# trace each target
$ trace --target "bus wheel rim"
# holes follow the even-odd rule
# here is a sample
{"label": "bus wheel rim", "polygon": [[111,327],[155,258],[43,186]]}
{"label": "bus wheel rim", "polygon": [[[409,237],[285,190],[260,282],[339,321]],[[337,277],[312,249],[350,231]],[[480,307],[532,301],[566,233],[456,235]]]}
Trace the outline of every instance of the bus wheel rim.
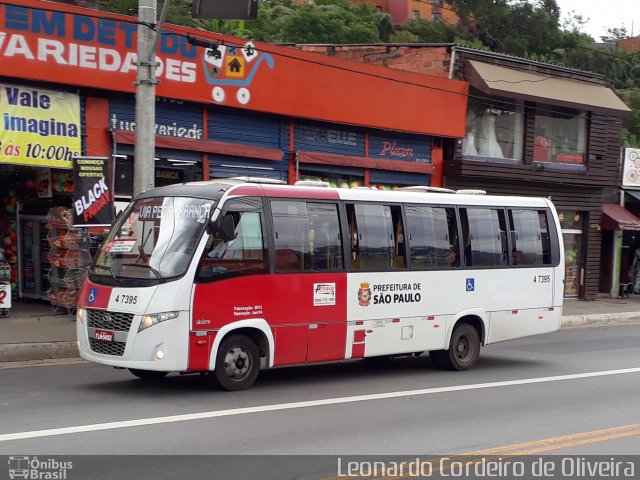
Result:
{"label": "bus wheel rim", "polygon": [[234,346],[227,351],[224,360],[224,369],[227,376],[231,379],[237,381],[243,381],[249,374],[252,367],[251,362],[251,358],[247,350],[240,346]]}
{"label": "bus wheel rim", "polygon": [[464,362],[468,361],[472,353],[471,340],[467,335],[462,335],[458,340],[456,346],[456,355],[459,361]]}

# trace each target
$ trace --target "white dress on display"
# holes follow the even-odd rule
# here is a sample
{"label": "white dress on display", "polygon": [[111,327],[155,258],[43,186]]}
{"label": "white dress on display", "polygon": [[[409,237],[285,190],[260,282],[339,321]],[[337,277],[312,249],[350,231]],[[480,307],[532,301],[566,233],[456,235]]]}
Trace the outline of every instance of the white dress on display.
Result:
{"label": "white dress on display", "polygon": [[480,156],[494,158],[505,158],[496,137],[495,128],[496,117],[490,114],[485,114],[481,119],[481,134],[478,140],[478,152]]}
{"label": "white dress on display", "polygon": [[465,156],[478,156],[478,152],[475,146],[475,128],[467,133],[466,137],[463,141],[463,149],[462,154]]}

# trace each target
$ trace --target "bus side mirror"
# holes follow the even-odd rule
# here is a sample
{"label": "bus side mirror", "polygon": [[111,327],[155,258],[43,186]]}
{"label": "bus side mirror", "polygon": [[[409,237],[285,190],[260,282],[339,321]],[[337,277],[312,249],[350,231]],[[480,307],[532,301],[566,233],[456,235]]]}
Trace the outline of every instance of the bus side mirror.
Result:
{"label": "bus side mirror", "polygon": [[223,215],[219,220],[218,229],[221,234],[222,238],[225,242],[231,241],[231,240],[235,239],[235,223],[232,215]]}

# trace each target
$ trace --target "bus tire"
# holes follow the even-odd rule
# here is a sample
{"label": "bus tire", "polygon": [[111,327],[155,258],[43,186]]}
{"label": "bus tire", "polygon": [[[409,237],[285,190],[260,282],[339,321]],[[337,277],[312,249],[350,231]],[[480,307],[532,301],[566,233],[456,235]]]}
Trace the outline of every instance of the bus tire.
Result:
{"label": "bus tire", "polygon": [[169,372],[158,371],[146,370],[136,369],[130,368],[129,371],[135,376],[141,379],[146,380],[151,380],[160,379],[166,376]]}
{"label": "bus tire", "polygon": [[452,333],[449,349],[442,352],[441,360],[446,369],[460,371],[472,369],[478,361],[480,349],[480,338],[477,330],[470,324],[463,323],[457,326]]}
{"label": "bus tire", "polygon": [[259,374],[260,366],[260,359],[258,349],[254,341],[243,335],[232,335],[222,341],[217,353],[214,374],[217,381],[222,388],[228,391],[235,391],[248,389],[254,384]]}

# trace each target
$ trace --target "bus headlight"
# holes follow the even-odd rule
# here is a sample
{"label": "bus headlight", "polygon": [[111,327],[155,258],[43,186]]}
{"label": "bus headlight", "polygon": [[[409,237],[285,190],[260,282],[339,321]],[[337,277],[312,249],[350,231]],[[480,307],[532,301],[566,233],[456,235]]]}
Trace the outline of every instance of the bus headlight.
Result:
{"label": "bus headlight", "polygon": [[78,308],[77,309],[76,316],[78,321],[83,325],[86,323],[87,319],[87,313],[86,309],[80,307]]}
{"label": "bus headlight", "polygon": [[173,311],[171,312],[165,312],[156,314],[144,315],[142,316],[138,331],[140,332],[152,326],[165,321],[173,319],[178,317],[179,313],[178,311]]}

